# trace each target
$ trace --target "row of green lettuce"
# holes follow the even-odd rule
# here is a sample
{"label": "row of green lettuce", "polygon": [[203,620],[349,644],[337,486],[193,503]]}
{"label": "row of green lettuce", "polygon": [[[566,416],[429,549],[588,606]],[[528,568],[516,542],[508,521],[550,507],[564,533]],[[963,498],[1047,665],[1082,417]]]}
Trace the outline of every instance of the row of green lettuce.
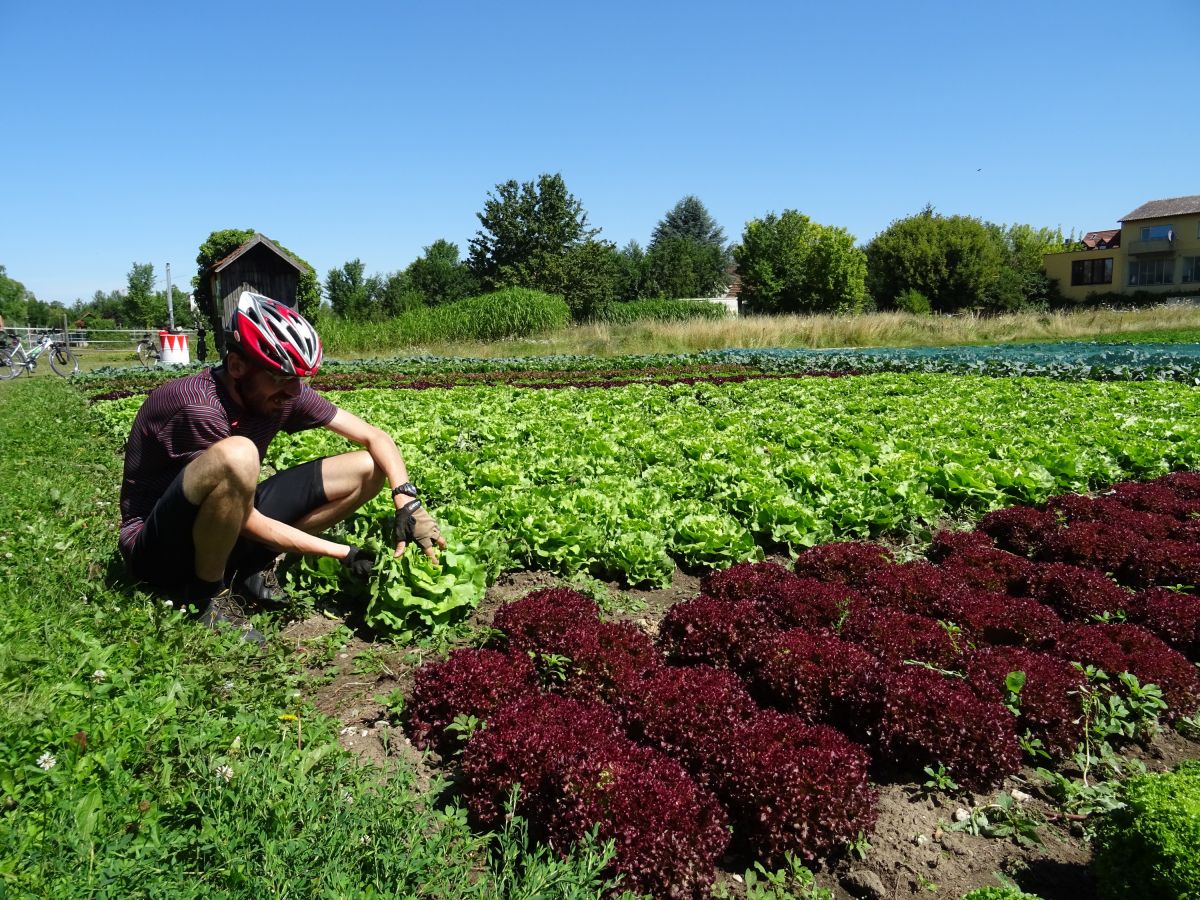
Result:
{"label": "row of green lettuce", "polygon": [[[1034,376],[1065,380],[1127,381],[1161,380],[1200,385],[1200,344],[1061,342],[941,347],[813,349],[728,349],[695,353],[605,357],[589,356],[558,356],[502,358],[398,357],[347,361],[327,360],[322,369],[322,375],[361,372],[391,372],[408,376],[429,376],[469,373],[514,372],[577,372],[723,366],[736,366],[747,372],[798,373],[813,371],[874,373],[981,374],[992,376]],[[104,367],[75,377],[95,391],[127,386],[149,386],[180,374],[182,367],[146,369]]]}
{"label": "row of green lettuce", "polygon": [[[499,570],[531,568],[658,586],[669,584],[675,567],[717,567],[835,539],[926,534],[937,522],[1130,478],[1147,478],[1200,464],[1200,398],[1192,388],[1173,382],[1085,382],[887,374],[861,377],[543,391],[496,386],[424,391],[363,390],[329,394],[334,402],[392,433],[428,503],[451,537],[454,554],[442,569],[422,572],[420,559],[387,562],[401,578],[370,585],[374,623],[392,629],[439,623],[469,607]],[[269,462],[278,469],[346,449],[346,442],[322,429],[276,440]],[[382,494],[347,525],[356,540],[383,544],[391,504]],[[140,397],[95,404],[113,435],[126,433]],[[300,571],[314,591],[338,573],[309,562]]]}

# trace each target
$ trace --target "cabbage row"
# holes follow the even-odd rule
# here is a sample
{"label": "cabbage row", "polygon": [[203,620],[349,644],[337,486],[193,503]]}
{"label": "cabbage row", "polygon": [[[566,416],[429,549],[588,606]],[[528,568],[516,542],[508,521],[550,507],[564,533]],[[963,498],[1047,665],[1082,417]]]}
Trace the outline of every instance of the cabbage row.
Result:
{"label": "cabbage row", "polygon": [[[705,569],[760,558],[765,550],[798,550],[825,541],[924,531],[943,517],[974,517],[1004,505],[1040,502],[1055,492],[1080,491],[1129,478],[1143,479],[1200,464],[1200,400],[1192,389],[1173,383],[1109,383],[912,375],[878,375],[853,378],[631,386],[612,389],[532,390],[498,386],[411,392],[365,390],[328,394],[334,402],[391,432],[401,447],[413,478],[461,551],[489,569],[539,568],[568,576],[581,571],[634,584],[666,585],[676,565]],[[278,469],[344,449],[344,442],[323,430],[278,438],[268,461]],[[115,434],[126,434],[140,397],[95,404]],[[357,532],[388,515],[387,497],[380,496],[349,526]]]}

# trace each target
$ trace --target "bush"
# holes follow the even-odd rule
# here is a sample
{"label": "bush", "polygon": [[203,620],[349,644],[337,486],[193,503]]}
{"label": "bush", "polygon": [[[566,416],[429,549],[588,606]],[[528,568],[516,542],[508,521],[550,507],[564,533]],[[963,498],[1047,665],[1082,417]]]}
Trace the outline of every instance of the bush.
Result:
{"label": "bush", "polygon": [[1027,731],[1042,742],[1044,748],[1054,759],[1063,759],[1072,753],[1084,735],[1081,694],[1086,685],[1086,679],[1081,671],[1069,663],[1051,656],[1015,647],[996,647],[974,651],[967,656],[966,665],[969,682],[984,699],[1002,702],[1006,696],[1007,679],[1010,673],[1023,672],[1024,682],[1017,696],[1018,728],[1021,732]]}
{"label": "bush", "polygon": [[623,875],[622,888],[659,897],[708,897],[715,874],[715,866],[729,842],[726,814],[714,796],[698,787],[678,763],[659,753],[624,742],[612,742],[594,752],[566,774],[563,803],[548,823],[549,842],[562,849],[579,843],[598,825],[598,840],[614,842],[616,854],[607,876]]}
{"label": "bush", "polygon": [[878,756],[909,776],[921,773],[925,767],[944,766],[951,778],[966,788],[981,791],[992,787],[1020,769],[1021,757],[1015,730],[1015,719],[1002,704],[980,699],[965,682],[922,668],[906,668],[893,674],[887,681],[878,727]]}
{"label": "bush", "polygon": [[684,766],[701,785],[708,786],[714,773],[706,769],[713,759],[716,748],[728,739],[730,729],[757,714],[757,708],[740,680],[731,671],[706,666],[661,668],[639,683],[636,690],[615,702],[631,738],[663,752]]}
{"label": "bush", "polygon": [[1124,806],[1109,813],[1099,824],[1094,845],[1093,865],[1100,897],[1115,900],[1136,897],[1140,900],[1198,900],[1200,896],[1200,779],[1187,773],[1139,775],[1126,781],[1120,790]]}
{"label": "bush", "polygon": [[523,655],[510,656],[494,650],[480,649],[461,649],[452,652],[445,661],[426,665],[416,671],[411,698],[407,707],[407,732],[414,745],[420,748],[435,748],[445,756],[457,749],[459,736],[447,728],[459,715],[485,720],[505,704],[537,692],[536,675],[531,661]]}
{"label": "bush", "polygon": [[815,633],[796,629],[750,643],[744,654],[743,673],[753,693],[761,702],[813,724],[828,723],[852,732],[855,728],[855,711],[867,697],[877,694],[881,683],[881,667],[879,659],[865,649],[828,633]]}
{"label": "bush", "polygon": [[569,308],[561,297],[523,288],[510,288],[432,307],[418,307],[392,318],[376,322],[356,322],[330,317],[320,323],[321,335],[330,355],[381,351],[405,346],[464,341],[491,341],[530,336],[566,327],[570,320]]}
{"label": "bush", "polygon": [[563,634],[575,627],[599,622],[599,609],[595,601],[576,591],[565,588],[551,588],[532,592],[519,600],[507,603],[497,609],[492,625],[505,635],[500,642],[518,653],[544,653],[560,645]]}
{"label": "bush", "polygon": [[706,664],[719,667],[734,665],[737,660],[737,654],[766,630],[765,617],[759,606],[750,600],[726,601],[702,595],[691,600],[677,603],[670,607],[659,625],[657,644],[671,662],[685,665]]}
{"label": "bush", "polygon": [[506,803],[514,785],[520,786],[516,813],[526,818],[537,831],[542,831],[562,800],[566,775],[611,742],[625,739],[612,712],[604,705],[576,701],[550,694],[539,694],[521,699],[498,710],[488,725],[471,736],[462,755],[462,797],[475,826],[496,831],[503,825]]}
{"label": "bush", "polygon": [[795,574],[828,582],[838,582],[857,587],[862,585],[872,572],[895,564],[891,551],[881,545],[865,542],[834,542],[809,548],[798,555],[794,565]]}
{"label": "bush", "polygon": [[523,288],[510,288],[434,307],[429,313],[435,332],[442,331],[450,335],[440,340],[465,340],[490,341],[529,336],[565,327],[571,318],[567,306],[561,297]]}
{"label": "bush", "polygon": [[656,300],[639,300],[609,304],[596,311],[591,318],[592,321],[614,324],[631,324],[644,321],[669,322],[699,319],[712,320],[722,319],[728,317],[728,312],[723,305],[702,300],[658,299]]}
{"label": "bush", "polygon": [[932,309],[930,299],[918,290],[910,288],[902,291],[895,297],[895,305],[898,310],[920,315],[931,315]]}
{"label": "bush", "polygon": [[766,710],[748,722],[736,726],[721,750],[717,769],[724,774],[718,791],[728,805],[733,819],[735,840],[769,869],[784,865],[787,852],[810,862],[840,851],[860,834],[869,834],[875,825],[877,795],[868,782],[869,757],[865,751],[832,727],[809,725],[795,717]]}

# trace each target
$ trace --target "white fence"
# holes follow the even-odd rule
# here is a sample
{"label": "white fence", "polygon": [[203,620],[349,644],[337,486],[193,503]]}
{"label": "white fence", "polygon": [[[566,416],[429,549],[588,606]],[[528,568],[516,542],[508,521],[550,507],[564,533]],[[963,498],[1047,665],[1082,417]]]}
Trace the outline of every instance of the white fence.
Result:
{"label": "white fence", "polygon": [[[90,348],[98,350],[133,350],[142,338],[149,338],[157,345],[161,345],[160,329],[102,329],[72,328],[65,331],[66,339],[71,346],[77,348]],[[6,327],[6,331],[20,338],[27,347],[43,334],[51,333],[59,340],[63,340],[64,332],[62,328],[36,328],[24,326],[20,327]],[[194,330],[178,329],[171,333],[179,335],[187,335],[189,345],[195,346],[197,336]]]}

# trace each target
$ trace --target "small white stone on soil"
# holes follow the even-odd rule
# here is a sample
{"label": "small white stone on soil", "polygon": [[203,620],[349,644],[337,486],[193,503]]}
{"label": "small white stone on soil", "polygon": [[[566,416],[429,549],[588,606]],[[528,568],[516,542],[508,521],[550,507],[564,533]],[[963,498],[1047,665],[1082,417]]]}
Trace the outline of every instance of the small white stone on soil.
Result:
{"label": "small white stone on soil", "polygon": [[970,816],[966,809],[960,808],[955,809],[954,818],[956,822],[964,822],[968,820]]}
{"label": "small white stone on soil", "polygon": [[1018,789],[1014,788],[1010,792],[1013,799],[1019,803],[1023,803],[1028,801],[1033,798],[1028,794]]}

